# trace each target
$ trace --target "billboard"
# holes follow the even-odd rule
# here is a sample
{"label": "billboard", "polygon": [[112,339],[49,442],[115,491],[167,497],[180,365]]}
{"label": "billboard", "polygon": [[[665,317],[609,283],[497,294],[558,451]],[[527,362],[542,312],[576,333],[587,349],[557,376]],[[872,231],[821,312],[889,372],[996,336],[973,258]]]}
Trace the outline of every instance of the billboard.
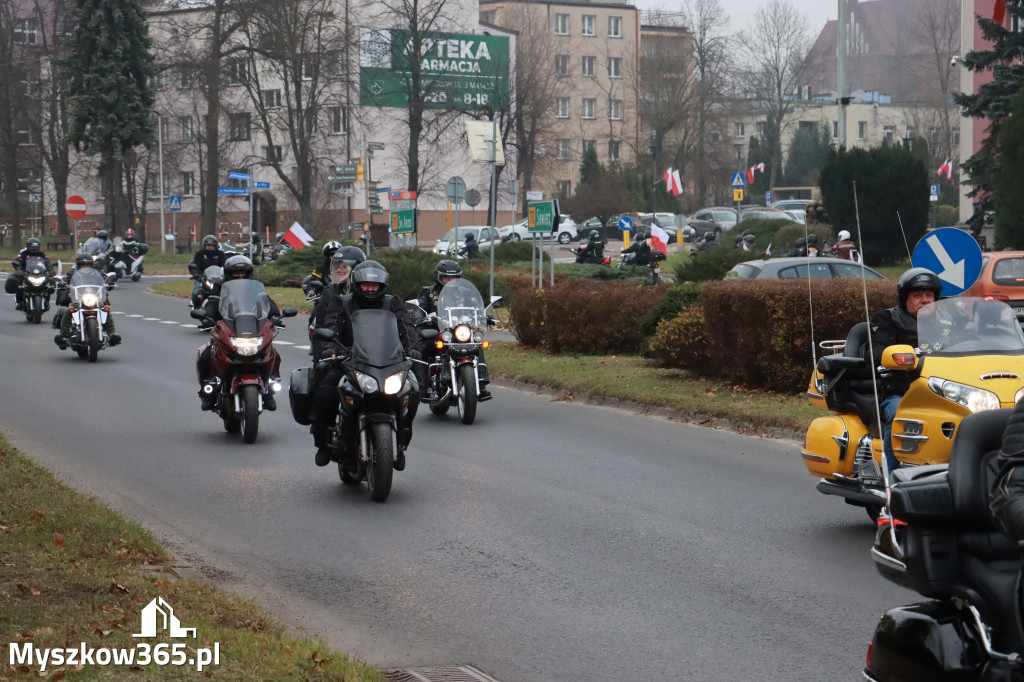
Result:
{"label": "billboard", "polygon": [[[473,34],[427,32],[421,33],[421,47],[418,59],[420,67],[420,91],[424,99],[424,108],[476,111],[507,107],[509,100],[509,78],[510,58],[508,37]],[[363,27],[360,31],[360,104],[366,106],[407,108],[412,85],[411,31],[398,29],[374,29]]]}

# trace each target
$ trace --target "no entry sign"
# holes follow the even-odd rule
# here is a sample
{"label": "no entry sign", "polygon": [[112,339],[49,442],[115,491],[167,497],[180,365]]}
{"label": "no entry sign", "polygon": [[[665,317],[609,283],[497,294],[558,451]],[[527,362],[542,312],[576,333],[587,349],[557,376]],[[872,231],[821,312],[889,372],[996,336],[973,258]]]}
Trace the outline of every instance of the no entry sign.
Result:
{"label": "no entry sign", "polygon": [[68,198],[65,205],[66,212],[69,217],[76,219],[81,218],[86,214],[87,206],[86,200],[80,196],[75,195]]}

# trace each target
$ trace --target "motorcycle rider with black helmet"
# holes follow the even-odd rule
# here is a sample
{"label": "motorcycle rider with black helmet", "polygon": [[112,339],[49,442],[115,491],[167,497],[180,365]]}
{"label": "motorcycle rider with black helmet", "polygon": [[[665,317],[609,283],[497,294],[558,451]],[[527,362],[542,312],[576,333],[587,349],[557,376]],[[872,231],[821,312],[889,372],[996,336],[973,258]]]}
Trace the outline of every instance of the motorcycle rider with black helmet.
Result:
{"label": "motorcycle rider with black helmet", "polygon": [[[319,359],[325,359],[352,346],[352,312],[364,309],[387,309],[397,316],[399,338],[406,353],[410,353],[417,338],[417,330],[410,319],[404,302],[398,297],[385,293],[390,274],[379,262],[367,259],[352,268],[350,279],[352,293],[342,296],[333,329],[335,333],[330,346]],[[344,457],[350,456],[356,449],[357,424],[354,417],[346,406],[341,403],[338,388],[343,372],[340,367],[332,367],[323,372],[323,376],[313,394],[313,417],[311,428],[316,448],[315,462],[318,467],[326,466],[331,460],[332,454],[328,440],[328,431],[341,407],[341,447]],[[405,467],[405,450],[411,440],[412,424],[418,405],[418,395],[410,396],[409,409],[399,418],[398,451],[394,464],[395,470],[402,471]]]}
{"label": "motorcycle rider with black helmet", "polygon": [[[897,282],[898,306],[876,312],[869,324],[872,352],[871,361],[875,367],[879,366],[886,347],[899,344],[906,344],[916,348],[918,343],[918,314],[923,307],[936,301],[941,297],[942,283],[936,274],[925,268],[912,268],[904,273]],[[906,372],[896,372],[885,378],[880,406],[883,447],[889,472],[899,467],[899,462],[896,458],[891,443],[891,430],[900,400],[909,388],[914,377]]]}
{"label": "motorcycle rider with black helmet", "polygon": [[221,250],[217,238],[212,235],[205,235],[201,242],[202,248],[196,252],[188,267],[190,274],[196,279],[193,289],[191,298],[193,307],[199,307],[198,296],[202,284],[201,277],[206,268],[212,266],[224,267],[229,255]]}
{"label": "motorcycle rider with black helmet", "polygon": [[[330,267],[329,276],[332,283],[324,289],[314,307],[310,319],[309,327],[312,331],[318,328],[333,328],[335,322],[342,305],[342,297],[352,292],[349,279],[353,268],[367,259],[362,250],[355,246],[340,247],[333,255]],[[322,341],[314,337],[311,341],[312,351],[313,358],[319,357],[323,345]]]}
{"label": "motorcycle rider with black helmet", "polygon": [[590,232],[586,247],[581,249],[578,254],[577,262],[586,263],[594,263],[599,264],[603,262],[604,258],[604,243],[600,236],[600,232],[595,229]]}
{"label": "motorcycle rider with black helmet", "polygon": [[[74,270],[67,273],[63,279],[65,286],[62,291],[58,291],[57,301],[61,306],[56,311],[53,321],[53,328],[62,330],[54,338],[54,342],[63,350],[67,348],[66,338],[70,335],[72,320],[72,316],[67,313],[67,306],[70,302],[68,287],[75,272],[80,269],[92,268],[94,264],[94,259],[93,255],[84,251],[79,251],[76,255]],[[123,338],[116,334],[113,314],[108,314],[103,329],[108,335],[108,342],[111,347],[120,344]],[[107,305],[111,304],[109,294],[107,294]]]}
{"label": "motorcycle rider with black helmet", "polygon": [[[203,349],[198,356],[196,368],[200,384],[199,394],[204,411],[212,410],[216,403],[216,396],[202,392],[202,387],[212,379],[211,361],[213,341],[212,335],[210,341]],[[225,282],[240,279],[253,279],[253,263],[247,256],[233,255],[224,262]],[[215,287],[204,303],[204,313],[203,328],[211,327],[223,318],[220,313],[219,306],[222,283]],[[268,316],[272,323],[277,324],[280,320],[281,312],[275,301],[268,296],[270,303],[270,312]],[[276,410],[276,401],[272,392],[264,397],[264,408],[270,411]]]}
{"label": "motorcycle rider with black helmet", "polygon": [[305,294],[309,295],[309,284],[315,281],[319,282],[323,287],[327,287],[331,283],[332,279],[331,273],[333,272],[332,259],[335,254],[342,246],[338,241],[328,241],[321,250],[324,257],[323,262],[315,267],[310,274],[305,277],[302,282],[302,289]]}
{"label": "motorcycle rider with black helmet", "polygon": [[41,249],[41,243],[38,238],[32,237],[26,241],[26,245],[12,261],[14,271],[8,278],[6,289],[9,293],[13,290],[16,302],[16,310],[23,310],[23,304],[21,286],[27,266],[27,261],[31,258],[43,258],[48,273],[52,271],[52,264]]}
{"label": "motorcycle rider with black helmet", "polygon": [[459,250],[458,254],[467,258],[477,258],[479,255],[479,247],[474,234],[470,233],[465,236],[464,246]]}

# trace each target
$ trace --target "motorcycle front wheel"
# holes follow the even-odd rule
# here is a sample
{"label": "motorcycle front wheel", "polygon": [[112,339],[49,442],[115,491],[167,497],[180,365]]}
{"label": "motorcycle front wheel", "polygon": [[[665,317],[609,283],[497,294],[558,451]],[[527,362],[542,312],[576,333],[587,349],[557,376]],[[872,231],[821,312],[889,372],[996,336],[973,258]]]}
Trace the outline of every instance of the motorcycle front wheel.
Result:
{"label": "motorcycle front wheel", "polygon": [[98,319],[90,317],[85,320],[85,326],[88,351],[88,359],[90,363],[96,362],[100,345],[100,337]]}
{"label": "motorcycle front wheel", "polygon": [[386,500],[391,490],[394,468],[394,440],[391,425],[387,423],[372,423],[368,441],[373,451],[370,458],[370,465],[367,470],[367,484],[372,501],[381,502]]}
{"label": "motorcycle front wheel", "polygon": [[243,436],[243,441],[248,444],[256,441],[258,434],[259,408],[259,391],[257,386],[249,384],[242,387],[241,390],[240,400],[242,408],[241,419],[241,428]]}
{"label": "motorcycle front wheel", "polygon": [[476,379],[474,369],[471,364],[465,364],[458,368],[458,407],[462,423],[467,425],[472,424],[475,419],[477,407],[477,390]]}
{"label": "motorcycle front wheel", "polygon": [[141,272],[137,272],[131,276],[131,281],[136,282],[140,281],[141,277]]}

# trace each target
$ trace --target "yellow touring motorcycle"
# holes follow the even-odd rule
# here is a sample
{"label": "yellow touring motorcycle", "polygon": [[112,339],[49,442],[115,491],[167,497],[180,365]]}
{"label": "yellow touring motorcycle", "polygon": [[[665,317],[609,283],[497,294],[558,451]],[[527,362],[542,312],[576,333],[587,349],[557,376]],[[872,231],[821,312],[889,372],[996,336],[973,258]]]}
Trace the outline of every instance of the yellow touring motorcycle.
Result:
{"label": "yellow touring motorcycle", "polygon": [[[885,348],[877,377],[893,372],[913,373],[911,387],[901,400],[892,428],[892,449],[903,466],[947,463],[960,420],[972,413],[1012,406],[1024,396],[1024,335],[1011,307],[1000,301],[961,297],[941,300],[922,309],[918,316],[918,349],[903,344]],[[801,455],[811,475],[821,479],[816,487],[820,492],[844,498],[848,504],[865,507],[872,518],[876,518],[887,497],[881,471],[882,449],[872,369],[868,362],[868,322],[855,325],[845,341],[823,341],[819,347],[832,354],[819,359],[808,392],[811,403],[836,413],[813,420],[807,431]]]}

